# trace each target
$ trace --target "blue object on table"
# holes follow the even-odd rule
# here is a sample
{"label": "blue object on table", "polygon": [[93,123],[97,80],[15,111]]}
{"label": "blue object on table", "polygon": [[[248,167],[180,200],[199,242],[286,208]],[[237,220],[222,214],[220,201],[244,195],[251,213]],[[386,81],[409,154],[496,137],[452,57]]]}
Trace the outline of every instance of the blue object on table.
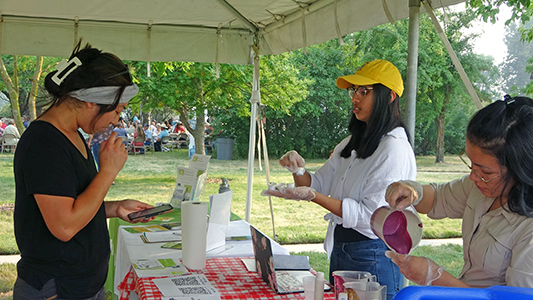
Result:
{"label": "blue object on table", "polygon": [[494,286],[487,288],[457,288],[433,286],[408,286],[398,292],[392,300],[437,300],[441,299],[466,300],[493,300],[498,299],[529,300],[533,299],[533,288],[526,288],[502,286]]}

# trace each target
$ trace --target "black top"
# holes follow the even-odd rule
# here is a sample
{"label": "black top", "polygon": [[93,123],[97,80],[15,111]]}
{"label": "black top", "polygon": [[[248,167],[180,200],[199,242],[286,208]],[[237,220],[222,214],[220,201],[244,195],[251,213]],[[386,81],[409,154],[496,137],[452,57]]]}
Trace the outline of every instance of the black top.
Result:
{"label": "black top", "polygon": [[53,236],[46,226],[33,194],[41,194],[75,198],[86,189],[97,173],[91,151],[86,147],[88,158],[84,157],[65,135],[48,122],[37,121],[31,123],[19,141],[14,159],[14,168],[16,188],[16,198],[14,216],[15,236],[22,257],[17,266],[18,276],[38,290],[50,279],[55,279],[59,298],[67,299],[92,297],[102,288],[106,280],[110,250],[105,208],[103,203],[94,217],[86,226],[67,242],[63,242]]}

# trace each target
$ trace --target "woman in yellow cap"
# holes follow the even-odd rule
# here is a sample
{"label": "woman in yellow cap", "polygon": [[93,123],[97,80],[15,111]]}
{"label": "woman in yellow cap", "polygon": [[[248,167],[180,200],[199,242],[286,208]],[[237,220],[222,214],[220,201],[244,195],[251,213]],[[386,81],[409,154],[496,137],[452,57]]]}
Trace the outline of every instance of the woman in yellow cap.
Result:
{"label": "woman in yellow cap", "polygon": [[385,200],[385,192],[388,185],[399,180],[413,180],[416,176],[416,162],[406,129],[401,120],[399,110],[399,98],[403,91],[403,81],[397,68],[386,60],[375,60],[364,65],[354,74],[337,78],[337,87],[347,90],[353,104],[349,129],[351,135],[339,143],[326,163],[313,174],[305,171],[305,161],[295,150],[289,151],[280,160],[280,164],[293,173],[296,188],[282,188],[263,192],[263,195],[270,195],[297,200],[306,200],[314,202],[330,211],[325,217],[329,224],[324,246],[330,257],[330,280],[333,284],[332,272],[338,270],[348,270],[367,271],[376,276],[379,283],[387,286],[387,298],[391,299],[403,285],[403,276],[398,269],[384,253],[389,249],[371,230],[370,219],[375,209],[388,204]]}

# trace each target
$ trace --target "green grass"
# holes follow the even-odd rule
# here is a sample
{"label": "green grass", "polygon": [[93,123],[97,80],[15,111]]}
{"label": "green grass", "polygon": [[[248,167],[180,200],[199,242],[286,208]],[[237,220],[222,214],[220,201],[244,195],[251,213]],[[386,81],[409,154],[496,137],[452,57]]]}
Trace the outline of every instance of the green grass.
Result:
{"label": "green grass", "polygon": [[[463,257],[462,246],[452,243],[438,246],[420,246],[413,250],[411,255],[418,256],[427,257],[444,267],[446,271],[447,271],[456,277],[460,274],[463,266]],[[319,271],[324,273],[326,280],[329,280],[329,261],[325,252],[320,252],[306,251],[292,254],[304,255],[309,256],[310,265],[315,271]],[[414,283],[410,282],[410,285],[415,285]]]}
{"label": "green grass", "polygon": [[[188,166],[187,150],[165,153],[148,153],[144,155],[131,155],[106,196],[106,200],[136,199],[150,203],[167,202],[175,185],[177,166]],[[323,218],[326,210],[312,203],[272,198],[276,240],[281,244],[322,243],[324,239],[327,225]],[[227,178],[233,191],[232,212],[243,218],[245,217],[248,161],[242,160],[221,161],[212,157],[209,169],[208,181],[204,192],[201,197],[201,201],[208,201],[208,196],[217,193],[222,178]],[[423,183],[448,181],[468,174],[468,168],[456,157],[449,156],[444,164],[434,164],[434,157],[417,157],[418,174],[416,179]],[[265,170],[260,170],[257,161],[255,163],[250,222],[267,235],[273,237],[269,198],[260,195],[267,183]],[[426,246],[417,248],[413,254],[430,257],[458,276],[462,263],[462,251],[460,246],[450,245],[436,247]],[[448,238],[461,236],[461,220],[431,220],[421,215],[424,226],[424,238]],[[13,154],[0,154],[0,205],[14,202]],[[12,224],[13,214],[9,212],[0,212],[0,254],[13,254],[18,252],[14,237]],[[13,264],[0,265],[0,300],[10,298],[10,290],[16,277],[16,270]],[[271,158],[270,177],[273,182],[292,182],[292,175],[277,163],[277,158]],[[310,257],[311,267],[328,275],[329,262],[325,253],[302,252]],[[308,170],[313,171],[322,165],[325,160],[310,160],[305,162]],[[1,289],[7,285],[7,294]]]}
{"label": "green grass", "polygon": [[[150,154],[130,156],[123,169],[119,174],[107,195],[106,200],[116,200],[128,198],[141,200],[153,204],[160,202],[167,202],[175,185],[177,166],[188,166],[187,150]],[[277,241],[282,244],[321,243],[325,236],[327,222],[323,221],[323,216],[327,211],[317,205],[303,201],[298,202],[273,197],[271,200]],[[206,188],[201,197],[201,201],[208,201],[208,196],[217,192],[222,178],[228,178],[230,186],[234,193],[232,205],[232,211],[240,217],[245,217],[247,179],[247,160],[219,160],[212,158]],[[461,176],[468,173],[468,169],[457,156],[446,157],[446,164],[434,164],[434,157],[417,157],[418,171],[418,180],[422,182],[444,182]],[[250,222],[271,237],[274,237],[269,198],[259,195],[267,184],[265,170],[261,171],[256,160],[254,174]],[[424,238],[448,238],[461,236],[460,220],[431,220],[422,215],[424,226]],[[12,169],[13,154],[1,154],[0,159],[0,204],[14,202],[14,183]],[[0,211],[0,234],[4,237],[0,243],[0,254],[12,254],[17,252],[12,229],[12,214]],[[270,177],[272,182],[292,182],[292,175],[279,165],[276,158],[271,158]],[[309,170],[314,171],[323,164],[325,160],[309,160],[306,165]]]}

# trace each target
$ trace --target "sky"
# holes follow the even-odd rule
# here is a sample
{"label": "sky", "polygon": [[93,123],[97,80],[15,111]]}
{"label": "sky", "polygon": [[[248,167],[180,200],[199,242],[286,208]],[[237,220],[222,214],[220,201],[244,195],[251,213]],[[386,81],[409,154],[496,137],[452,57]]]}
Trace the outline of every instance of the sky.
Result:
{"label": "sky", "polygon": [[[476,40],[474,46],[474,51],[479,54],[491,55],[495,60],[496,65],[502,63],[507,53],[507,47],[503,40],[505,32],[505,21],[509,19],[512,13],[510,9],[506,6],[501,6],[497,22],[493,24],[489,22],[477,21],[471,30],[481,34]],[[459,9],[464,9],[465,4],[460,4],[455,6]]]}

